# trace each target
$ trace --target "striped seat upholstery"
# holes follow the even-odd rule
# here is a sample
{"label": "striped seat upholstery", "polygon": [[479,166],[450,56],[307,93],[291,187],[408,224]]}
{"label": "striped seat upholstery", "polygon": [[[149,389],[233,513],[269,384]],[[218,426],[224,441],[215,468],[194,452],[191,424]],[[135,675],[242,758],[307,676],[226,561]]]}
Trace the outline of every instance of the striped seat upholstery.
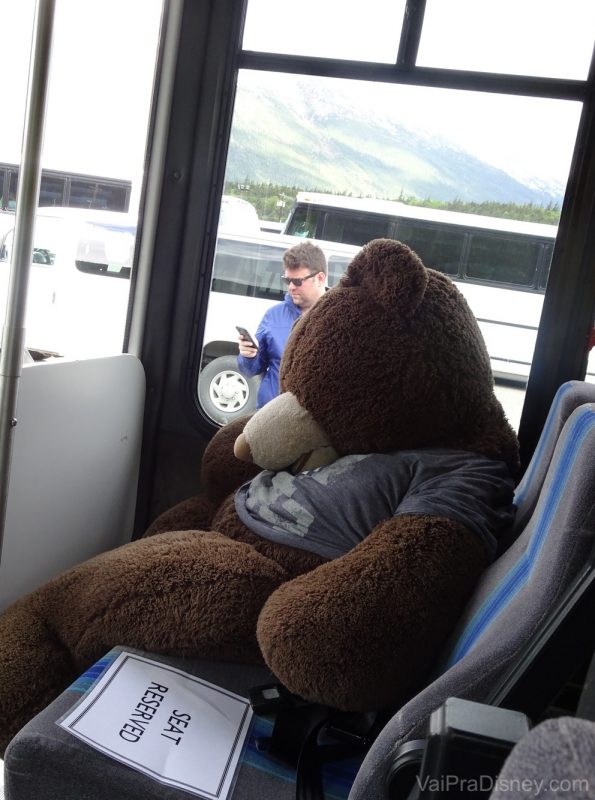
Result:
{"label": "striped seat upholstery", "polygon": [[[595,538],[595,403],[586,403],[574,409],[564,424],[554,447],[543,445],[542,454],[549,462],[543,473],[542,486],[527,523],[510,547],[485,571],[445,648],[431,683],[404,706],[388,723],[366,757],[349,796],[350,800],[373,800],[386,797],[386,777],[393,755],[400,745],[412,739],[425,737],[428,716],[450,696],[483,702],[489,697],[514,661],[523,651],[535,631],[557,605],[573,579],[588,560]],[[559,414],[569,388],[557,397]],[[542,466],[537,465],[533,474],[534,481]],[[556,417],[550,416],[550,424],[554,425]],[[552,428],[544,434],[551,436]]]}
{"label": "striped seat upholstery", "polygon": [[[593,533],[584,538],[589,545],[585,550],[582,539],[574,548],[572,538],[560,539],[560,530],[555,523],[560,514],[575,522],[574,513],[580,505],[575,497],[577,467],[589,452],[589,458],[595,462],[595,445],[585,451],[585,442],[592,442],[595,425],[595,403],[578,407],[572,414],[560,440],[554,467],[547,474],[547,489],[539,498],[533,515],[530,519],[519,547],[512,547],[502,556],[494,570],[496,581],[490,581],[491,568],[481,582],[490,588],[487,592],[479,587],[471,604],[472,613],[467,612],[464,623],[460,624],[455,642],[451,647],[446,664],[447,668],[458,662],[480,641],[482,636],[508,608],[515,598],[525,590],[542,559],[554,560],[566,575],[566,559],[575,564],[577,569],[582,565],[593,541]],[[592,503],[595,499],[595,491],[592,485],[591,492],[584,495]],[[583,522],[572,530],[579,534]],[[529,603],[538,599],[532,594]],[[555,540],[548,543],[550,537]],[[478,602],[482,594],[486,595]]]}
{"label": "striped seat upholstery", "polygon": [[560,432],[571,413],[580,405],[595,401],[595,384],[574,380],[566,382],[560,386],[553,400],[540,438],[532,458],[524,474],[515,491],[514,502],[517,508],[514,526],[515,533],[523,530],[535,508]]}

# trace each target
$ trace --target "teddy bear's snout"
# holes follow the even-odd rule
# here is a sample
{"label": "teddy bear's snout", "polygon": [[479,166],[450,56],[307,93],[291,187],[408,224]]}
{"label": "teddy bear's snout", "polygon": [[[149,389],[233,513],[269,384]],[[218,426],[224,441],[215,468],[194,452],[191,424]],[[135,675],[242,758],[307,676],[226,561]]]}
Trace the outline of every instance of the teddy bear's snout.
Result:
{"label": "teddy bear's snout", "polygon": [[253,458],[251,450],[246,437],[242,432],[237,438],[234,444],[234,454],[239,460],[251,463],[253,463]]}

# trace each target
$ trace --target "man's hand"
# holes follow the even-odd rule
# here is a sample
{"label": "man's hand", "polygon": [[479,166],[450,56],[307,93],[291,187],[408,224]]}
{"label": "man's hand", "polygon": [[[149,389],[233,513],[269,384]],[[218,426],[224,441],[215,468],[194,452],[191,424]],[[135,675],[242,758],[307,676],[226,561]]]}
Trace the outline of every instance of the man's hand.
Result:
{"label": "man's hand", "polygon": [[238,338],[239,348],[239,354],[244,357],[251,358],[255,358],[258,352],[257,348],[252,345],[245,337],[241,336]]}

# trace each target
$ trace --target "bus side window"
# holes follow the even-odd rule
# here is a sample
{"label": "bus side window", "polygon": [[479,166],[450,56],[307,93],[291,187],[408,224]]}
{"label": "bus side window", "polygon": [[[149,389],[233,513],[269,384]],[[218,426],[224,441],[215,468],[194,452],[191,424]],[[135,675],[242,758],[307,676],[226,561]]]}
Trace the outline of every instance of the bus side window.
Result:
{"label": "bus side window", "polygon": [[320,238],[317,234],[318,225],[322,212],[314,208],[301,206],[293,209],[288,221],[285,232],[292,235],[307,238]]}
{"label": "bus side window", "polygon": [[256,271],[256,266],[254,256],[247,243],[232,241],[220,236],[217,241],[217,245],[213,269],[211,291],[219,292],[236,295],[253,297]]}
{"label": "bus side window", "polygon": [[539,270],[538,288],[541,290],[545,290],[547,283],[550,268],[553,255],[553,244],[547,243],[543,245],[541,264]]}
{"label": "bus side window", "polygon": [[50,176],[46,174],[41,176],[39,203],[39,207],[58,206],[62,206],[64,203],[66,179],[61,177]]}
{"label": "bus side window", "polygon": [[344,256],[330,256],[328,259],[328,286],[331,287],[336,286],[346,271],[348,266],[352,259]]}
{"label": "bus side window", "polygon": [[280,255],[272,257],[269,253],[268,258],[265,253],[265,257],[260,260],[258,265],[259,275],[258,283],[259,287],[258,297],[265,299],[282,300],[285,293],[285,289],[281,284],[281,272],[283,265],[281,253]]}
{"label": "bus side window", "polygon": [[232,254],[217,251],[215,258],[213,270],[213,277],[211,287],[211,291],[226,293],[243,296],[249,296],[249,284],[246,274],[246,270],[242,268],[242,263],[241,259],[236,257]]}
{"label": "bus side window", "polygon": [[416,252],[423,262],[425,266],[442,272],[452,276],[458,275],[460,267],[465,239],[465,235],[462,231],[447,229],[443,226],[433,226],[406,220],[399,220],[396,237]]}
{"label": "bus side window", "polygon": [[256,297],[262,299],[280,301],[284,299],[286,289],[282,285],[283,263],[283,254],[286,248],[276,248],[267,246],[258,247],[259,249],[256,267]]}
{"label": "bus side window", "polygon": [[263,299],[282,300],[284,296],[284,291],[281,285],[282,259],[284,248],[262,247],[257,243],[238,240],[232,240],[220,234],[217,243],[217,248],[213,270],[212,291]]}
{"label": "bus side window", "polygon": [[530,287],[535,285],[537,269],[541,245],[537,242],[526,240],[522,237],[498,236],[480,233],[472,233],[466,270],[467,277]]}
{"label": "bus side window", "polygon": [[328,241],[357,245],[361,245],[378,238],[390,238],[392,231],[392,220],[389,216],[365,214],[357,215],[330,211],[325,214],[324,227],[321,238]]}

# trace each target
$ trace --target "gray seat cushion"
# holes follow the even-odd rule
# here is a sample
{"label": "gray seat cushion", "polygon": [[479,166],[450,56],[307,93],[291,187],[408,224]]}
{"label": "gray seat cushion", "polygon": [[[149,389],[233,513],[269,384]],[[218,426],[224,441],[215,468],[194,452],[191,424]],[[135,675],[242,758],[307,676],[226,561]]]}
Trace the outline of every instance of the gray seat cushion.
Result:
{"label": "gray seat cushion", "polygon": [[590,800],[595,794],[595,724],[588,720],[567,717],[543,721],[521,739],[507,758],[490,796],[490,800],[535,800],[541,798],[552,800]]}
{"label": "gray seat cushion", "polygon": [[[8,746],[5,755],[5,800],[140,800],[188,800],[191,794],[165,785],[105,755],[55,724],[80,698],[117,656],[122,648],[114,648],[20,731]],[[295,773],[291,768],[259,751],[256,746],[256,738],[270,734],[273,720],[255,717],[233,792],[233,800],[292,800],[295,796]],[[244,696],[255,686],[272,682],[275,678],[263,667],[160,656],[150,653],[140,653],[145,657],[171,665]],[[325,774],[330,799],[341,800],[347,796],[359,764],[356,760],[329,766]],[[140,652],[127,647],[128,652]]]}

